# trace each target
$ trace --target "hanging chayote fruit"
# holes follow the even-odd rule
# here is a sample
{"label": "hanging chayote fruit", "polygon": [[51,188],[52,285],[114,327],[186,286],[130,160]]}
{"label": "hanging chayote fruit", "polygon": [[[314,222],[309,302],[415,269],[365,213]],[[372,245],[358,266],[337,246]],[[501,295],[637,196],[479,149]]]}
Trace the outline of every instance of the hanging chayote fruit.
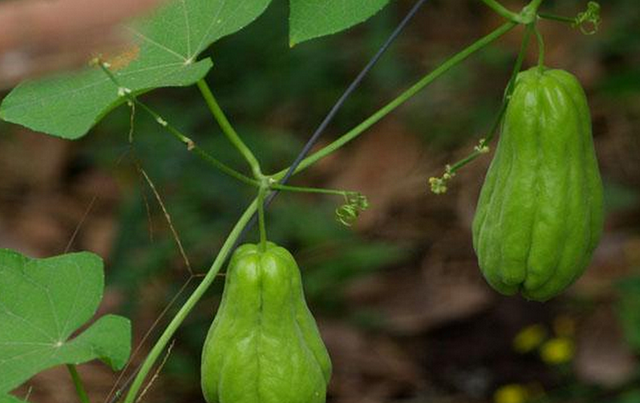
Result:
{"label": "hanging chayote fruit", "polygon": [[247,244],[238,248],[232,257],[228,268],[222,302],[207,336],[202,355],[202,388],[207,403],[324,403],[331,372],[331,362],[313,317],[305,302],[299,269],[292,255],[285,249],[269,242],[263,252],[258,245]]}
{"label": "hanging chayote fruit", "polygon": [[519,74],[503,120],[500,140],[482,189],[473,224],[473,239],[481,270],[489,283],[499,292],[510,295],[520,292],[528,299],[543,301],[555,296],[576,280],[586,268],[599,241],[603,225],[603,190],[593,143],[590,116],[585,94],[577,79],[567,71],[544,69],[535,67]]}

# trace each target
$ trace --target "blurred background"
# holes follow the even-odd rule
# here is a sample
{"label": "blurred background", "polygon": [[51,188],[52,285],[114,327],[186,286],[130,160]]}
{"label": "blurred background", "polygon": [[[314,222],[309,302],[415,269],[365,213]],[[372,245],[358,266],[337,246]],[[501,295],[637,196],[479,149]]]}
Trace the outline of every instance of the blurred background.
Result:
{"label": "blurred background", "polygon": [[[560,23],[542,22],[548,66],[569,70],[580,78],[591,104],[595,142],[605,186],[607,216],[605,233],[588,272],[568,292],[545,304],[498,296],[482,279],[472,247],[470,226],[478,193],[491,158],[485,156],[464,169],[452,181],[448,193],[438,196],[429,193],[427,178],[442,175],[443,166],[467,155],[492,124],[521,41],[519,28],[459,66],[351,144],[294,179],[294,184],[358,190],[369,197],[371,207],[353,228],[345,228],[333,219],[341,198],[283,193],[268,212],[268,236],[292,251],[302,270],[307,298],[335,364],[328,399],[334,403],[481,403],[566,402],[639,403],[640,399],[640,11],[636,0],[602,1],[603,25],[595,36],[586,36]],[[155,197],[137,172],[137,164],[147,172],[161,194],[195,273],[205,273],[233,224],[253,196],[253,191],[205,165],[142,113],[135,115],[134,150],[128,144],[131,111],[121,106],[82,140],[70,143],[0,122],[0,245],[39,257],[63,253],[65,249],[93,251],[105,258],[107,287],[100,313],[119,313],[133,319],[135,347],[151,328],[150,338],[132,359],[138,365],[155,338],[198,281],[193,279],[155,328],[153,324],[190,276]],[[271,172],[287,167],[322,117],[414,2],[398,0],[365,24],[342,34],[288,48],[286,1],[275,1],[263,16],[246,29],[215,44],[210,51],[215,66],[207,79],[234,125]],[[341,112],[324,137],[324,144],[351,128],[444,60],[503,22],[478,0],[430,0]],[[219,302],[223,281],[218,281],[176,334],[174,348],[144,400],[159,403],[203,402],[199,384],[201,346]],[[245,167],[213,121],[196,88],[159,90],[142,98],[217,157],[239,168]],[[64,403],[77,400],[65,368],[42,372],[29,383],[33,402]],[[97,362],[79,367],[93,401],[104,401],[117,377]],[[586,1],[546,0],[543,11],[572,16],[586,7]],[[533,45],[524,68],[536,63],[536,49]],[[517,11],[524,2],[510,1],[510,8]]]}

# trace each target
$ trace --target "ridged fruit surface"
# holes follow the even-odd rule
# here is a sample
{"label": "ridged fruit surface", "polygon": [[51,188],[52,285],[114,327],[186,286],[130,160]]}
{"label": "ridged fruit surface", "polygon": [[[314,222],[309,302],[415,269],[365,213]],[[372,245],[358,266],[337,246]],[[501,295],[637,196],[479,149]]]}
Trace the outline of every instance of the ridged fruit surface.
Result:
{"label": "ridged fruit surface", "polygon": [[473,223],[473,243],[483,275],[493,288],[506,296],[520,292],[528,299],[544,301],[556,296],[577,279],[588,265],[601,236],[603,224],[603,190],[593,143],[590,115],[586,97],[578,80],[567,71],[534,68],[519,74],[503,120],[499,143],[481,192]]}
{"label": "ridged fruit surface", "polygon": [[238,248],[232,256],[227,273],[221,304],[205,341],[202,358],[201,381],[204,397],[208,403],[324,403],[327,385],[331,375],[331,362],[313,317],[307,306],[303,292],[300,271],[293,257],[287,250],[269,242],[265,251],[260,251],[259,245],[246,244]]}

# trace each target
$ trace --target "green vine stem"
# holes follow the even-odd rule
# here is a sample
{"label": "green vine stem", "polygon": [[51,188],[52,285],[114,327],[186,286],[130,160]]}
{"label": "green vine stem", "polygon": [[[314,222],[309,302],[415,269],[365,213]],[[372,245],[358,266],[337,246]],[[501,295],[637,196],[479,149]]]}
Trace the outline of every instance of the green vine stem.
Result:
{"label": "green vine stem", "polygon": [[[446,61],[399,96],[354,128],[327,146],[305,159],[296,170],[296,173],[301,172],[323,158],[329,155],[355,138],[407,101],[432,82],[476,52],[487,46],[514,28],[518,24],[514,22],[508,22],[455,55]],[[256,211],[258,203],[256,198],[243,214],[224,243],[213,264],[200,284],[171,321],[147,356],[133,382],[125,398],[125,403],[134,403],[137,395],[147,375],[177,329],[214,280],[222,265],[230,253],[236,241]],[[222,112],[205,82],[201,80],[198,85],[212,112],[225,132],[239,149],[244,150],[245,158],[249,161],[256,178],[261,178],[260,168],[257,161],[253,155],[237,135]],[[279,181],[286,173],[286,169],[277,173],[271,177]]]}
{"label": "green vine stem", "polygon": [[496,134],[503,115],[505,112],[509,101],[515,87],[518,74],[521,70],[527,50],[530,44],[533,29],[535,25],[531,24],[526,27],[523,39],[521,43],[521,46],[508,83],[506,92],[502,102],[499,115],[495,121],[490,132],[486,139],[485,143],[491,142]]}
{"label": "green vine stem", "polygon": [[225,164],[221,162],[197,146],[190,150],[203,160],[227,175],[246,184],[256,187],[260,186],[258,181],[252,178],[248,177],[229,167]]}
{"label": "green vine stem", "polygon": [[523,23],[528,24],[535,23],[537,18],[538,10],[540,6],[544,0],[532,0],[527,6],[523,8],[523,10],[520,15],[523,19]]}
{"label": "green vine stem", "polygon": [[350,194],[357,194],[357,192],[341,190],[334,189],[318,188],[302,187],[286,185],[282,185],[278,183],[272,183],[269,187],[276,190],[283,191],[299,193],[313,193],[320,194],[333,195],[344,196]]}
{"label": "green vine stem", "polygon": [[508,20],[515,23],[528,25],[535,22],[537,15],[537,11],[543,0],[532,0],[528,5],[524,7],[520,13],[515,13],[509,10],[496,0],[482,0],[485,4],[494,10],[494,11]]}
{"label": "green vine stem", "polygon": [[145,378],[178,328],[195,305],[199,301],[215,279],[222,266],[231,252],[242,231],[249,222],[256,211],[258,203],[256,199],[249,205],[233,228],[222,246],[211,267],[201,282],[170,322],[161,335],[145,359],[128,392],[125,399],[125,403],[134,403]]}
{"label": "green vine stem", "polygon": [[484,3],[498,14],[511,22],[520,23],[520,18],[518,14],[509,10],[504,6],[495,0],[482,0]]}
{"label": "green vine stem", "polygon": [[161,116],[160,114],[142,102],[128,89],[121,85],[119,81],[109,68],[109,65],[99,60],[94,60],[92,63],[98,65],[118,89],[120,95],[126,99],[132,105],[137,105],[148,114],[161,126],[171,134],[175,138],[186,146],[187,150],[194,153],[203,160],[227,175],[236,179],[244,183],[255,187],[259,187],[259,181],[246,176],[230,167],[209,154],[200,147],[189,137],[184,134]]}
{"label": "green vine stem", "polygon": [[[487,46],[514,28],[519,24],[512,22],[507,22],[492,32],[472,44],[446,61],[434,70],[425,76],[395,99],[380,109],[361,123],[328,145],[303,160],[295,172],[298,173],[306,169],[321,159],[331,154],[351,141],[392,112],[397,108],[402,105],[435,80],[451,69],[465,60],[473,54]],[[271,176],[275,179],[280,180],[286,173],[288,169],[284,169]]]}
{"label": "green vine stem", "polygon": [[262,175],[259,162],[246,144],[242,140],[231,124],[222,110],[205,80],[201,79],[196,83],[209,108],[213,116],[220,126],[223,132],[228,139],[242,155],[250,166],[254,176],[256,179],[260,179]]}
{"label": "green vine stem", "polygon": [[81,379],[77,371],[76,365],[71,364],[67,364],[67,368],[71,376],[77,394],[81,403],[90,403],[89,398],[85,390]]}
{"label": "green vine stem", "polygon": [[451,165],[446,165],[444,174],[439,178],[430,178],[429,182],[432,192],[436,194],[441,194],[446,193],[448,182],[455,176],[456,172],[476,159],[483,154],[487,154],[490,150],[488,145],[496,135],[514,89],[518,74],[521,70],[527,50],[531,40],[532,32],[535,28],[535,24],[529,24],[526,28],[517,58],[507,85],[498,114],[494,120],[486,138],[482,138],[474,148],[474,151],[467,156]]}
{"label": "green vine stem", "polygon": [[[199,301],[215,279],[222,266],[231,252],[241,233],[259,208],[260,203],[257,197],[244,212],[228,236],[215,259],[211,267],[201,282],[168,325],[143,362],[125,398],[125,403],[134,403],[137,395],[147,375],[178,328],[195,305]],[[303,191],[311,193],[339,194],[347,198],[351,193],[360,195],[356,192],[347,192],[328,189],[320,189],[293,187],[283,185],[269,184],[273,188],[278,187],[282,190],[295,191]],[[266,229],[263,233],[261,228],[261,240],[266,238]],[[262,196],[263,200],[268,195],[268,188]]]}
{"label": "green vine stem", "polygon": [[544,71],[545,55],[545,48],[544,39],[541,33],[537,27],[534,27],[534,30],[537,41],[538,47],[538,72],[541,73]]}
{"label": "green vine stem", "polygon": [[567,17],[553,14],[543,13],[538,13],[538,17],[542,19],[550,20],[555,21],[571,24],[575,23],[575,18]]}

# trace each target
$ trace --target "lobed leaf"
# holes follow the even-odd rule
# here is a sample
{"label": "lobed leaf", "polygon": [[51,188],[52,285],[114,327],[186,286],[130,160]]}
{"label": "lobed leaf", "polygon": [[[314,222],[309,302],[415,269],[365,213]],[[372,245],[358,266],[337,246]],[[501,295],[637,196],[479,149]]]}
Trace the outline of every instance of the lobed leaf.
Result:
{"label": "lobed leaf", "polygon": [[290,0],[290,45],[293,46],[304,41],[341,31],[364,21],[374,15],[388,4],[390,0]]}
{"label": "lobed leaf", "polygon": [[42,370],[62,364],[78,364],[98,358],[115,370],[122,368],[129,357],[131,344],[131,326],[128,319],[114,315],[103,316],[77,336],[72,337],[95,313],[102,298],[104,286],[103,264],[99,256],[86,252],[69,254],[43,259],[31,259],[12,250],[0,249],[0,375],[0,395],[12,390]]}
{"label": "lobed leaf", "polygon": [[[241,29],[260,15],[272,0],[174,0],[145,19],[131,24],[128,28],[134,39],[132,47],[119,55],[105,58],[120,83],[135,93],[142,93],[159,87],[178,87],[191,85],[203,78],[212,66],[211,59],[197,60],[199,54],[217,40]],[[89,67],[77,72],[64,73],[19,85],[4,99],[0,108],[0,119],[23,125],[31,129],[67,139],[76,139],[82,137],[106,114],[125,101],[122,93],[100,69]]]}

